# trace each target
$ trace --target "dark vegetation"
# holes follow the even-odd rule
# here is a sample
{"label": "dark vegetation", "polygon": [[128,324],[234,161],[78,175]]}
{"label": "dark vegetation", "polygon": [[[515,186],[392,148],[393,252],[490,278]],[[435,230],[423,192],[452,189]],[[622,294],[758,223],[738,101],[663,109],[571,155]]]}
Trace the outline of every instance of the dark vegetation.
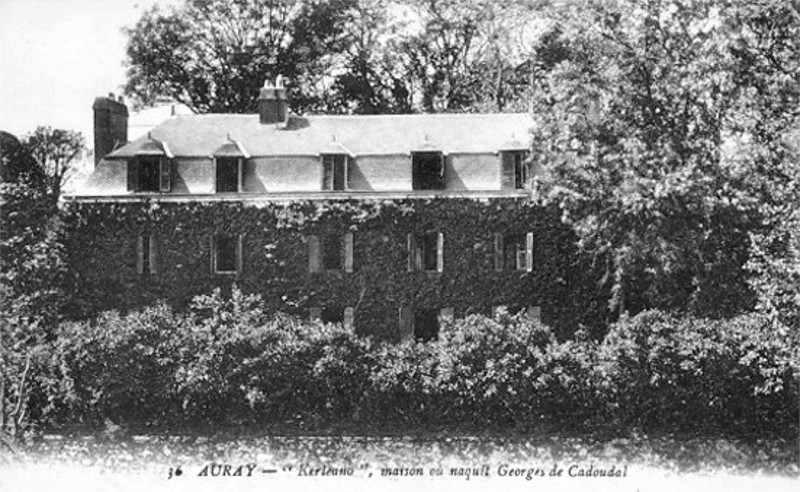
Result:
{"label": "dark vegetation", "polygon": [[31,422],[42,429],[78,423],[96,427],[108,422],[136,429],[192,429],[279,424],[309,431],[345,423],[379,432],[389,429],[445,429],[461,432],[573,432],[620,437],[636,433],[678,433],[749,438],[774,437],[792,439],[798,432],[797,350],[785,343],[787,333],[760,315],[745,315],[724,321],[674,317],[653,310],[615,323],[602,343],[577,339],[558,342],[548,327],[523,316],[501,312],[493,319],[476,316],[445,323],[439,340],[426,343],[382,344],[337,325],[301,322],[287,316],[266,314],[259,299],[235,290],[229,299],[216,293],[195,299],[191,312],[181,315],[162,305],[123,315],[111,311],[92,321],[65,323],[32,364],[30,397]]}

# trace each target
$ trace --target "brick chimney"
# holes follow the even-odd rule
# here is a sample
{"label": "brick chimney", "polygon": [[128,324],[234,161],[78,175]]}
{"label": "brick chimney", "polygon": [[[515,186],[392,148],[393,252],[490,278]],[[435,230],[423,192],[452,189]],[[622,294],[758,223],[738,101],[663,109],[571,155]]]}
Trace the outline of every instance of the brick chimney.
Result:
{"label": "brick chimney", "polygon": [[106,97],[97,97],[93,103],[94,117],[94,155],[95,165],[106,155],[127,142],[128,138],[128,110],[121,97],[115,98],[112,92]]}
{"label": "brick chimney", "polygon": [[288,116],[288,102],[287,91],[283,86],[282,77],[278,76],[274,86],[270,85],[269,81],[265,81],[264,87],[261,89],[258,104],[260,120],[260,124],[265,124],[286,123]]}

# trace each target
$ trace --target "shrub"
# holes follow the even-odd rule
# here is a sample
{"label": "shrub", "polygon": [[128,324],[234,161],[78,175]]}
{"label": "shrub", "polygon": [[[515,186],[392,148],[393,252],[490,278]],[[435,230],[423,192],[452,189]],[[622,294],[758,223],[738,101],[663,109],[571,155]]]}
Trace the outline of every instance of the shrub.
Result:
{"label": "shrub", "polygon": [[712,433],[730,432],[745,433],[774,432],[790,435],[796,432],[798,409],[798,391],[794,378],[797,373],[797,348],[787,343],[788,333],[763,316],[746,315],[728,320],[709,320],[689,317],[679,318],[656,311],[648,311],[629,319],[624,319],[613,326],[602,347],[602,357],[614,391],[609,400],[622,427],[633,425],[646,429],[658,429]]}

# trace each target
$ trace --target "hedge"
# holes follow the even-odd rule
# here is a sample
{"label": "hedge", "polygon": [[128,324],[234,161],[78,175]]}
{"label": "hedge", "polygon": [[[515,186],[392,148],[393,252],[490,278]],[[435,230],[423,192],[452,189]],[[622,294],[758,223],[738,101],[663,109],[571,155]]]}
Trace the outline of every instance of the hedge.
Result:
{"label": "hedge", "polygon": [[672,317],[654,310],[617,323],[602,344],[585,339],[559,341],[548,326],[524,316],[500,312],[492,319],[477,315],[445,322],[438,341],[389,344],[362,337],[342,325],[302,322],[287,315],[268,315],[258,297],[245,295],[235,289],[231,299],[217,293],[194,300],[190,313],[178,314],[164,304],[124,315],[108,312],[91,321],[65,323],[46,352],[53,354],[36,365],[31,402],[38,406],[32,413],[41,427],[80,422],[97,425],[110,421],[121,425],[198,427],[241,424],[351,425],[384,428],[512,429],[519,432],[546,429],[624,434],[636,431],[762,436],[767,433],[792,438],[798,433],[798,351],[768,319],[753,314],[725,321]]}

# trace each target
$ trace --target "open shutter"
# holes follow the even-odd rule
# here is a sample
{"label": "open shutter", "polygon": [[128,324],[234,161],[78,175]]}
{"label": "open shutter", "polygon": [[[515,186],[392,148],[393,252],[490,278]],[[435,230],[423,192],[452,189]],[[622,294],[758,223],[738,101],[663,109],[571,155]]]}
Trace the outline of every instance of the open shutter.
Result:
{"label": "open shutter", "polygon": [[138,173],[139,166],[139,162],[135,159],[129,159],[127,162],[127,191],[134,192],[138,191],[139,186],[138,183],[139,171]]}
{"label": "open shutter", "polygon": [[352,188],[350,180],[352,160],[347,154],[344,158],[344,170],[345,174],[344,187],[345,190],[353,189]]}
{"label": "open shutter", "polygon": [[450,307],[445,307],[447,308],[442,308],[440,311],[440,317],[443,319],[447,319],[452,321],[454,318],[454,308]]}
{"label": "open shutter", "polygon": [[352,307],[346,307],[344,310],[344,326],[350,328],[354,327],[354,308]]}
{"label": "open shutter", "polygon": [[216,273],[216,239],[214,235],[211,235],[209,243],[210,268],[211,274]]}
{"label": "open shutter", "polygon": [[322,189],[325,191],[333,190],[334,170],[334,161],[333,156],[329,155],[325,155],[322,159],[323,163],[323,180]]}
{"label": "open shutter", "polygon": [[243,270],[243,236],[238,234],[236,248],[237,248],[236,253],[236,264],[237,274],[241,274]]}
{"label": "open shutter", "polygon": [[169,192],[171,188],[171,163],[170,159],[163,157],[160,160],[160,192]]}
{"label": "open shutter", "polygon": [[411,307],[399,307],[399,326],[400,342],[413,341],[413,313]]}
{"label": "open shutter", "polygon": [[444,264],[444,234],[441,232],[439,232],[437,238],[437,272],[443,272]]}
{"label": "open shutter", "polygon": [[311,321],[316,321],[321,319],[322,309],[318,307],[311,307],[313,308],[309,308],[309,317]]}
{"label": "open shutter", "polygon": [[238,181],[237,186],[237,191],[242,192],[244,188],[244,158],[237,158],[237,177]]}
{"label": "open shutter", "polygon": [[157,274],[157,269],[158,265],[157,260],[157,241],[155,236],[151,235],[149,238],[149,270],[152,276],[153,275]]}
{"label": "open shutter", "polygon": [[407,261],[407,270],[410,272],[415,271],[416,267],[417,261],[416,243],[414,234],[409,233],[407,236],[407,250],[408,254]]}
{"label": "open shutter", "polygon": [[504,255],[504,244],[503,235],[498,233],[494,235],[494,255],[495,271],[503,271]]}
{"label": "open shutter", "polygon": [[354,269],[353,255],[354,243],[354,238],[353,233],[348,232],[344,236],[343,246],[344,250],[344,268],[346,273],[352,273]]}
{"label": "open shutter", "polygon": [[312,235],[307,237],[308,249],[309,268],[309,272],[319,272],[321,268],[320,242],[317,236]]}
{"label": "open shutter", "polygon": [[137,239],[136,258],[136,268],[137,274],[143,274],[144,252],[144,237],[139,235]]}
{"label": "open shutter", "polygon": [[533,234],[534,233],[530,232],[526,234],[526,245],[525,268],[527,272],[533,272]]}
{"label": "open shutter", "polygon": [[514,158],[515,154],[511,152],[501,152],[501,189],[515,189],[515,162]]}

